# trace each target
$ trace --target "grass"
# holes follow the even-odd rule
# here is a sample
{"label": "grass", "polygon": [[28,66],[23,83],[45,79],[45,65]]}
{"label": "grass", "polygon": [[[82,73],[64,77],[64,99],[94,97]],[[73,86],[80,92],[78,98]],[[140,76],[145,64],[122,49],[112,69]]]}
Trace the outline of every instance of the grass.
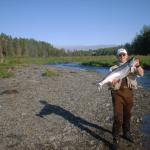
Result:
{"label": "grass", "polygon": [[6,70],[1,70],[0,73],[0,77],[3,78],[8,78],[14,76],[14,73],[12,72],[10,72]]}
{"label": "grass", "polygon": [[93,57],[89,58],[91,59],[87,59],[80,63],[83,65],[94,66],[98,67],[102,66],[109,67],[115,64],[116,63],[116,59],[115,56],[97,56]]}
{"label": "grass", "polygon": [[17,68],[23,66],[24,63],[22,59],[20,58],[5,58],[3,63],[0,63],[0,78],[7,78],[11,77],[15,75],[12,70],[15,68]]}
{"label": "grass", "polygon": [[[109,67],[113,65],[117,62],[117,60],[115,56],[95,56],[97,57],[93,57],[93,59],[88,59],[80,64],[94,66],[100,67],[101,66]],[[144,69],[150,69],[150,56],[140,56],[139,55],[135,56],[135,57],[140,59],[141,65]]]}
{"label": "grass", "polygon": [[[5,58],[3,63],[0,63],[0,78],[5,78],[10,77],[14,75],[12,71],[9,70],[16,68],[29,65],[32,64],[41,64],[39,65],[47,64],[64,63],[77,62],[83,65],[97,66],[97,67],[101,66],[105,66],[109,67],[115,64],[116,62],[116,57],[114,56],[83,56],[79,57],[51,57],[43,58],[45,57],[40,58],[22,57],[9,57]],[[150,56],[134,56],[141,60],[141,65],[146,69],[150,69]]]}
{"label": "grass", "polygon": [[46,70],[42,75],[42,76],[49,77],[55,76],[59,76],[59,73],[55,70],[50,69],[46,69]]}
{"label": "grass", "polygon": [[150,69],[150,56],[135,56],[140,59],[141,65],[146,69]]}

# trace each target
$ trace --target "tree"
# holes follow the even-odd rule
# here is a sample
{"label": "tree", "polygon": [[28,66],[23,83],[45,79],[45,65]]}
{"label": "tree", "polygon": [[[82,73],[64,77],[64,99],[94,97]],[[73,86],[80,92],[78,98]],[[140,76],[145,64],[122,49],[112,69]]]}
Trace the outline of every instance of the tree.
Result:
{"label": "tree", "polygon": [[6,49],[7,45],[6,47],[7,43],[7,40],[5,38],[1,37],[0,40],[0,63],[3,63],[4,60],[4,56],[6,56]]}
{"label": "tree", "polygon": [[144,26],[140,32],[140,34],[138,34],[135,38],[132,43],[132,47],[135,54],[140,54],[145,55],[150,54],[150,26]]}
{"label": "tree", "polygon": [[41,41],[37,41],[33,39],[17,38],[16,37],[14,38],[3,33],[1,33],[0,36],[0,56],[2,59],[3,55],[10,56],[15,56],[19,57],[22,56],[39,57],[59,56],[66,55],[66,52],[64,50],[60,49],[58,49],[54,47],[50,44],[46,42]]}

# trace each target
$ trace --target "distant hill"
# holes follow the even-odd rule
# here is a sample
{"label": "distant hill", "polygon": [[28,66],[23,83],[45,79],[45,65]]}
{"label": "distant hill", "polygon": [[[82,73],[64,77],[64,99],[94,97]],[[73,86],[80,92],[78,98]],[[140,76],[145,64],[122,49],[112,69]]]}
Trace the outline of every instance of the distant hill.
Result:
{"label": "distant hill", "polygon": [[61,48],[67,50],[73,51],[74,50],[91,50],[89,49],[94,50],[101,48],[106,48],[115,47],[118,45],[112,45],[114,44],[110,45],[55,45],[55,47],[61,49]]}

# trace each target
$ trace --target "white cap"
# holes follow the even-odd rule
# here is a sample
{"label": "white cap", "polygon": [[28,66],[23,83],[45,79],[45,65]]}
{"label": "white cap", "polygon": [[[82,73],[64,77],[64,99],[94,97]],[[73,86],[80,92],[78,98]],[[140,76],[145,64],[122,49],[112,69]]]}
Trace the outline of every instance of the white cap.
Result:
{"label": "white cap", "polygon": [[122,53],[128,54],[127,53],[126,49],[122,48],[121,48],[117,50],[117,55],[121,54]]}

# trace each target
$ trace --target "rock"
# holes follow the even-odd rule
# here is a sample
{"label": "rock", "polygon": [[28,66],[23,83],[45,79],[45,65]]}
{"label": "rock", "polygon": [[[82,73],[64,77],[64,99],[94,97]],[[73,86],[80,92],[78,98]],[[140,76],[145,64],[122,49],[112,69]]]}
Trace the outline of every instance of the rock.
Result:
{"label": "rock", "polygon": [[135,120],[134,119],[134,116],[131,116],[131,121]]}
{"label": "rock", "polygon": [[102,150],[103,149],[103,145],[100,141],[96,147],[96,150]]}
{"label": "rock", "polygon": [[140,121],[140,119],[138,117],[136,120],[136,123],[139,123]]}
{"label": "rock", "polygon": [[60,148],[63,150],[76,150],[75,147],[71,146],[66,146],[64,147]]}
{"label": "rock", "polygon": [[144,97],[146,98],[149,97],[149,93],[144,93],[143,96]]}
{"label": "rock", "polygon": [[109,107],[110,105],[110,103],[108,103],[107,102],[106,107]]}
{"label": "rock", "polygon": [[110,117],[108,115],[105,120],[108,121],[110,120]]}
{"label": "rock", "polygon": [[19,93],[18,90],[14,89],[12,90],[6,90],[0,93],[0,95],[7,94],[18,94]]}
{"label": "rock", "polygon": [[95,140],[91,140],[90,143],[90,145],[94,145],[95,144]]}
{"label": "rock", "polygon": [[24,116],[27,114],[23,112],[21,115]]}

